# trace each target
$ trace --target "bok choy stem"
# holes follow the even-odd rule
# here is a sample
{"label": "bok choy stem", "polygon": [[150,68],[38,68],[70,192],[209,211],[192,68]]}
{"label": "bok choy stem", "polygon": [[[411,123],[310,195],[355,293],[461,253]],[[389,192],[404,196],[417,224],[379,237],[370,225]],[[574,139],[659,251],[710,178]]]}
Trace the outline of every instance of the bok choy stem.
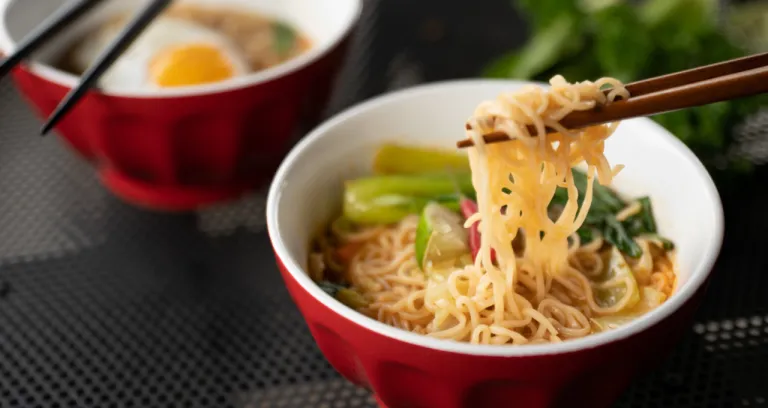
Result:
{"label": "bok choy stem", "polygon": [[465,154],[461,154],[446,150],[391,144],[386,144],[379,149],[374,159],[374,171],[378,174],[419,174],[438,173],[447,171],[461,173],[468,173],[470,169],[468,158]]}
{"label": "bok choy stem", "polygon": [[407,215],[419,213],[429,201],[435,201],[455,211],[459,210],[459,194],[454,193],[457,183],[462,194],[474,197],[474,191],[469,173],[456,175],[395,175],[368,177],[346,182],[345,187],[343,206],[343,215],[351,221],[360,224],[387,224],[397,222]]}

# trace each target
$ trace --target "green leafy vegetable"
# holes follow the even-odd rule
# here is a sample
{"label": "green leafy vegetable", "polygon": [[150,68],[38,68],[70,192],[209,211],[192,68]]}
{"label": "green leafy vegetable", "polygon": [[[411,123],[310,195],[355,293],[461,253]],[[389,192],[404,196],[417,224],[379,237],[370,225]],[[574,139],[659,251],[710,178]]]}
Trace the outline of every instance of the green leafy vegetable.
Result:
{"label": "green leafy vegetable", "polygon": [[297,33],[292,27],[282,22],[275,22],[272,24],[273,34],[273,44],[276,52],[281,56],[286,56],[294,49],[297,39]]}
{"label": "green leafy vegetable", "polygon": [[638,200],[641,206],[641,210],[636,214],[629,216],[623,223],[631,235],[634,236],[645,234],[655,234],[657,231],[656,224],[653,215],[650,199],[649,197],[643,197]]}
{"label": "green leafy vegetable", "polygon": [[638,258],[643,254],[642,250],[635,242],[632,236],[628,233],[623,224],[616,219],[615,216],[605,216],[603,220],[603,235],[605,239],[623,253],[633,258]]}
{"label": "green leafy vegetable", "polygon": [[[595,182],[593,186],[593,197],[589,212],[582,227],[577,231],[582,243],[588,243],[598,236],[602,236],[606,241],[628,256],[636,258],[642,255],[642,250],[633,238],[649,235],[660,241],[666,250],[674,248],[671,242],[657,235],[657,228],[650,199],[646,197],[639,198],[640,211],[621,222],[616,218],[616,214],[628,205],[612,190]],[[578,202],[581,208],[587,187],[587,175],[581,171],[573,170],[574,181],[579,193]],[[567,203],[568,197],[567,190],[563,188],[558,188],[549,206],[563,206]]]}
{"label": "green leafy vegetable", "polygon": [[592,228],[580,228],[577,232],[581,241],[582,242],[586,243],[590,242],[595,239],[595,237],[596,231]]}
{"label": "green leafy vegetable", "polygon": [[[601,212],[615,213],[623,209],[626,205],[620,197],[612,190],[595,182],[593,185],[593,201],[591,206],[590,213],[595,212]],[[587,187],[588,178],[584,172],[573,169],[574,182],[579,192],[578,202],[581,207]],[[552,204],[566,205],[568,198],[568,191],[564,188],[558,188],[552,200]]]}

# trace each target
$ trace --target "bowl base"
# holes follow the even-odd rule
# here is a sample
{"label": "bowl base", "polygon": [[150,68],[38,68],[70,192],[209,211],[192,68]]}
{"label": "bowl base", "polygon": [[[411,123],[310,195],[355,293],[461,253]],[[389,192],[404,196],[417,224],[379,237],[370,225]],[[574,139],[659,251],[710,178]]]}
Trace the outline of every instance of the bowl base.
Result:
{"label": "bowl base", "polygon": [[101,181],[112,193],[129,203],[153,210],[175,212],[193,211],[202,207],[236,199],[240,197],[252,189],[253,185],[217,186],[212,187],[176,186],[161,186],[149,184],[126,176],[112,169],[104,168],[99,171]]}

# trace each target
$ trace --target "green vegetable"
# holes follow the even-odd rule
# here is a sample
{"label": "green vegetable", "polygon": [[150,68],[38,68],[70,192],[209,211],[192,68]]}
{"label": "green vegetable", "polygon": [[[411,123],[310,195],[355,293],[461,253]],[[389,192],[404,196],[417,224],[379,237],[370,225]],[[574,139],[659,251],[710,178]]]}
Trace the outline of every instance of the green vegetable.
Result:
{"label": "green vegetable", "polygon": [[578,230],[577,233],[579,236],[581,242],[584,243],[588,243],[595,239],[596,232],[595,229],[587,227],[585,228],[583,227]]}
{"label": "green vegetable", "polygon": [[613,245],[622,252],[633,258],[638,258],[643,254],[642,250],[637,244],[621,223],[612,215],[606,215],[603,220],[603,236],[605,240]]}
{"label": "green vegetable", "polygon": [[[626,205],[620,197],[611,189],[602,185],[595,181],[593,185],[593,199],[590,211],[590,215],[593,211],[600,212],[608,212],[615,213],[623,209]],[[579,192],[578,202],[581,207],[587,187],[588,178],[585,172],[573,169],[572,172],[575,184]],[[553,204],[566,205],[568,198],[568,191],[564,188],[558,188],[556,191],[552,201]]]}
{"label": "green vegetable", "polygon": [[346,288],[342,288],[336,293],[335,298],[344,304],[351,308],[355,309],[359,309],[368,306],[368,301],[360,293],[352,289]]}
{"label": "green vegetable", "polygon": [[297,37],[296,31],[288,25],[282,22],[275,22],[272,24],[273,36],[273,44],[276,52],[281,56],[287,56],[294,48],[296,43]]}
{"label": "green vegetable", "polygon": [[367,300],[357,291],[340,284],[327,281],[317,282],[318,286],[326,292],[350,308],[357,309],[368,306]]}
{"label": "green vegetable", "polygon": [[637,200],[641,206],[641,210],[636,214],[629,216],[623,223],[628,232],[633,236],[644,234],[655,234],[657,231],[656,224],[653,215],[651,203],[649,197],[643,197]]}
{"label": "green vegetable", "polygon": [[346,217],[352,221],[359,224],[389,224],[397,222],[409,215],[420,213],[429,202],[435,201],[454,211],[459,211],[459,201],[460,197],[457,195],[445,195],[430,197],[419,197],[391,194],[387,194],[363,200],[351,197],[345,200],[343,210]]}
{"label": "green vegetable", "polygon": [[412,174],[435,173],[446,171],[455,171],[463,173],[470,171],[469,161],[466,155],[457,153],[453,151],[442,150],[392,144],[388,144],[381,147],[376,154],[373,167],[375,172],[379,174]]}
{"label": "green vegetable", "polygon": [[474,196],[474,191],[469,174],[463,173],[454,175],[396,175],[378,176],[363,178],[346,182],[345,187],[343,205],[343,216],[354,223],[363,224],[385,224],[397,222],[409,214],[418,214],[431,201],[435,201],[453,210],[458,211],[459,195],[455,193],[457,184],[463,195]]}
{"label": "green vegetable", "polygon": [[463,219],[460,215],[448,208],[431,201],[422,211],[416,233],[415,242],[415,254],[419,267],[424,271],[434,266],[448,262],[452,263],[463,255],[470,253],[469,241],[467,231],[463,225]]}
{"label": "green vegetable", "polygon": [[656,234],[650,234],[645,237],[650,240],[662,248],[667,251],[673,250],[675,247],[674,243],[668,239],[662,237]]}
{"label": "green vegetable", "polygon": [[[593,186],[593,197],[589,212],[582,227],[577,231],[582,243],[588,243],[599,235],[626,255],[635,258],[642,256],[642,250],[633,238],[643,235],[652,235],[658,238],[665,249],[673,249],[673,242],[657,236],[657,228],[650,199],[646,196],[639,199],[641,207],[640,211],[621,222],[616,219],[616,214],[625,208],[627,204],[611,189],[595,182]],[[574,181],[579,193],[578,204],[582,207],[587,185],[587,175],[581,171],[573,170]],[[549,206],[563,206],[567,203],[568,197],[567,190],[563,188],[558,188]]]}
{"label": "green vegetable", "polygon": [[[735,5],[721,11],[717,0],[521,0],[516,3],[528,17],[532,31],[529,41],[517,50],[501,56],[484,70],[484,75],[494,77],[509,77],[547,81],[557,73],[572,81],[592,80],[604,76],[614,76],[626,82],[647,78],[746,55],[748,51],[759,52],[768,50],[768,7],[764,1]],[[688,145],[711,168],[745,172],[751,169],[740,156],[728,153],[734,141],[732,129],[768,103],[768,95],[752,97],[659,115],[653,118]],[[718,15],[726,22],[725,27],[719,27]]]}

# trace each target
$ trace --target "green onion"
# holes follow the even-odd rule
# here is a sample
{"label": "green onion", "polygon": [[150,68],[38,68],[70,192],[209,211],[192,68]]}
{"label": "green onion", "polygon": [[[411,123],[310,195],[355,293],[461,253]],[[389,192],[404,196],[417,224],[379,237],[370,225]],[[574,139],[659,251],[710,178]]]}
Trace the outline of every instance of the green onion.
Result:
{"label": "green onion", "polygon": [[286,56],[294,49],[297,38],[296,31],[288,25],[282,22],[274,22],[272,25],[274,39],[273,44],[276,52],[281,56]]}
{"label": "green onion", "polygon": [[466,155],[444,150],[392,144],[386,144],[379,149],[374,160],[374,171],[378,174],[414,174],[437,173],[449,171],[454,171],[460,173],[468,173],[470,169],[468,159]]}

